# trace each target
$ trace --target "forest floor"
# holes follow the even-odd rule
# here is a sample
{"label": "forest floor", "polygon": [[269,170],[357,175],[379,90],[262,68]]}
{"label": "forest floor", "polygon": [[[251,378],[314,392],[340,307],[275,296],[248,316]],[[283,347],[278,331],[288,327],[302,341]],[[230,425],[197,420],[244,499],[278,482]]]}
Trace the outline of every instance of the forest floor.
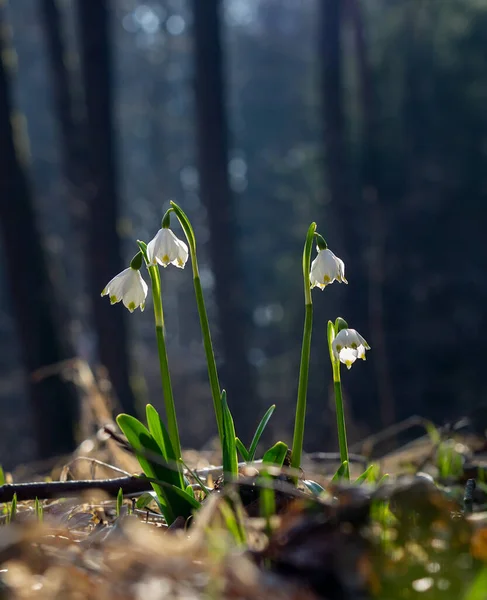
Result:
{"label": "forest floor", "polygon": [[[56,492],[57,498],[28,498],[30,491],[18,484],[40,478],[26,467],[8,475],[0,492],[0,598],[22,599],[155,600],[171,599],[364,600],[369,597],[384,600],[487,600],[487,471],[487,439],[472,432],[468,421],[444,429],[425,428],[419,418],[372,438],[354,448],[357,456],[352,466],[352,482],[365,470],[360,460],[377,464],[377,473],[390,475],[375,482],[347,483],[331,480],[338,463],[335,456],[319,454],[305,456],[302,481],[295,488],[286,477],[274,478],[275,514],[269,518],[261,517],[259,487],[255,467],[241,467],[241,480],[223,489],[218,484],[219,453],[185,451],[184,461],[215,489],[203,503],[202,509],[188,523],[177,521],[169,528],[146,493],[126,493],[116,498],[101,490]],[[71,482],[94,480],[103,488],[107,479],[141,472],[136,460],[112,439],[96,434],[86,439],[72,457],[66,457],[51,472],[51,481]],[[401,446],[401,428],[420,427],[420,436]],[[305,478],[321,485],[327,492],[312,496],[303,484]],[[16,507],[11,493],[18,492]],[[380,444],[388,448],[381,456]]]}

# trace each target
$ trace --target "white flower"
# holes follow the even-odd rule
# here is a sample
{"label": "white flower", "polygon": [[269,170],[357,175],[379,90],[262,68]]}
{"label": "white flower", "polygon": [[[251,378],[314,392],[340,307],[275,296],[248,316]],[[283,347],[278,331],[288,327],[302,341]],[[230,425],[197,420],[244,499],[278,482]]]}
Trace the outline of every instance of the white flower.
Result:
{"label": "white flower", "polygon": [[132,313],[138,306],[143,311],[145,307],[145,300],[147,295],[148,287],[141,275],[139,270],[129,267],[114,277],[106,286],[102,292],[101,296],[109,295],[111,305],[122,301],[127,309]]}
{"label": "white flower", "polygon": [[341,259],[334,255],[332,251],[328,249],[320,250],[318,247],[318,254],[311,264],[310,277],[311,288],[316,286],[323,290],[328,285],[336,280],[342,283],[348,284],[348,282],[345,278],[345,268],[344,263]]}
{"label": "white flower", "polygon": [[147,254],[149,265],[155,265],[158,263],[166,267],[170,264],[183,269],[188,259],[188,246],[181,240],[168,228],[161,228],[147,246]]}
{"label": "white flower", "polygon": [[353,363],[358,359],[366,360],[365,351],[370,349],[370,347],[364,338],[354,329],[341,329],[332,342],[332,348],[335,358],[338,359],[350,369]]}

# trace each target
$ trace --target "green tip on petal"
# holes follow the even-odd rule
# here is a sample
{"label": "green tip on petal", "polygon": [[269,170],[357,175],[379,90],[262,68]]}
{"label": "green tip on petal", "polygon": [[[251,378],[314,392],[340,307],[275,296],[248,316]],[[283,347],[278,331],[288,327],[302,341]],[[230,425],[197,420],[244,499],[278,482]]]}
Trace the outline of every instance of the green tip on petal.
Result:
{"label": "green tip on petal", "polygon": [[104,288],[101,293],[101,295],[102,297],[106,295],[107,293],[107,292],[106,288]]}
{"label": "green tip on petal", "polygon": [[134,302],[130,302],[127,307],[131,313],[132,312],[135,310],[136,306]]}
{"label": "green tip on petal", "polygon": [[115,295],[111,295],[113,296],[110,296],[110,303],[113,304],[117,303],[118,301],[117,297]]}

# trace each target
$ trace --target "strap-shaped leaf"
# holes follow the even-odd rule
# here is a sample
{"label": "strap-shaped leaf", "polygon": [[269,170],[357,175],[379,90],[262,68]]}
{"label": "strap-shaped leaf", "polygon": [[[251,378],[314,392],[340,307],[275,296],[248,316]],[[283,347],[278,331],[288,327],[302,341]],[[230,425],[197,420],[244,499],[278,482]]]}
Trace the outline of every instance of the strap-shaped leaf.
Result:
{"label": "strap-shaped leaf", "polygon": [[278,467],[282,467],[288,450],[288,446],[283,441],[279,441],[266,452],[263,457],[262,462],[265,464],[269,464],[274,465]]}
{"label": "strap-shaped leaf", "polygon": [[338,481],[344,478],[348,472],[349,468],[348,461],[343,461],[337,470],[332,478],[332,482]]}
{"label": "strap-shaped leaf", "polygon": [[[196,500],[188,501],[189,495],[182,490],[178,490],[180,474],[168,466],[160,450],[159,446],[146,427],[138,420],[130,415],[122,414],[117,417],[118,424],[136,453],[139,462],[145,474],[149,478],[154,489],[161,499],[161,503],[164,507],[164,516],[170,525],[177,516],[190,517],[192,509],[199,505]],[[182,491],[183,495],[177,493]]]}
{"label": "strap-shaped leaf", "polygon": [[254,460],[258,444],[263,433],[274,411],[276,406],[272,405],[266,412],[262,418],[257,428],[248,451],[249,457],[248,461],[250,462]]}
{"label": "strap-shaped leaf", "polygon": [[159,447],[161,453],[165,460],[173,469],[174,475],[174,479],[171,483],[183,489],[186,487],[182,471],[180,467],[179,459],[176,455],[170,439],[169,434],[156,409],[151,404],[147,404],[146,409],[146,414],[149,431]]}
{"label": "strap-shaped leaf", "polygon": [[236,446],[236,447],[242,458],[245,462],[250,462],[250,456],[248,451],[242,441],[241,441],[237,436],[235,440]]}
{"label": "strap-shaped leaf", "polygon": [[238,459],[237,455],[235,430],[233,418],[227,403],[226,392],[224,389],[221,395],[223,414],[223,446],[222,450],[223,458],[223,467],[224,479],[229,476],[232,480],[237,478],[238,474]]}
{"label": "strap-shaped leaf", "polygon": [[380,467],[375,464],[371,464],[354,482],[358,484],[365,483],[376,483],[380,476]]}

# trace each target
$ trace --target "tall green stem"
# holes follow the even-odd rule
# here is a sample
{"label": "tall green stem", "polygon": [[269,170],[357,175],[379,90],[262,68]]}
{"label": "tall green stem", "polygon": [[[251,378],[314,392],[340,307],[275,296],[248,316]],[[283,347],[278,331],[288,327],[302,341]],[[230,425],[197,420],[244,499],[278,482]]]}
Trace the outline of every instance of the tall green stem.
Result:
{"label": "tall green stem", "polygon": [[181,446],[171,382],[169,370],[165,338],[164,329],[164,321],[162,299],[160,274],[158,266],[149,266],[148,269],[151,279],[157,343],[163,392],[167,421],[168,432],[176,455],[179,459],[181,456]]}
{"label": "tall green stem", "polygon": [[341,463],[347,462],[347,466],[345,474],[345,479],[350,480],[349,465],[349,458],[344,411],[340,373],[340,363],[336,361],[333,367],[334,388],[336,409],[337,427],[340,456]]}
{"label": "tall green stem", "polygon": [[208,373],[219,437],[223,448],[223,411],[220,386],[214,353],[209,324],[199,272],[196,250],[196,240],[192,226],[187,216],[181,208],[175,203],[171,201],[171,209],[175,214],[178,219],[183,230],[188,243],[192,266],[194,287],[199,318],[207,364]]}
{"label": "tall green stem", "polygon": [[332,365],[334,388],[336,410],[337,428],[339,446],[340,458],[342,465],[346,460],[346,467],[344,476],[348,480],[350,479],[349,464],[349,459],[345,420],[340,371],[341,366],[339,360],[333,355],[332,344],[336,332],[331,320],[328,324],[328,342],[330,358]]}
{"label": "tall green stem", "polygon": [[310,281],[310,274],[311,254],[313,241],[316,228],[316,223],[312,223],[309,227],[303,252],[303,272],[305,304],[305,316],[301,356],[296,410],[292,450],[292,455],[291,466],[296,469],[300,468],[303,447],[305,424],[307,393],[312,329],[313,311]]}

